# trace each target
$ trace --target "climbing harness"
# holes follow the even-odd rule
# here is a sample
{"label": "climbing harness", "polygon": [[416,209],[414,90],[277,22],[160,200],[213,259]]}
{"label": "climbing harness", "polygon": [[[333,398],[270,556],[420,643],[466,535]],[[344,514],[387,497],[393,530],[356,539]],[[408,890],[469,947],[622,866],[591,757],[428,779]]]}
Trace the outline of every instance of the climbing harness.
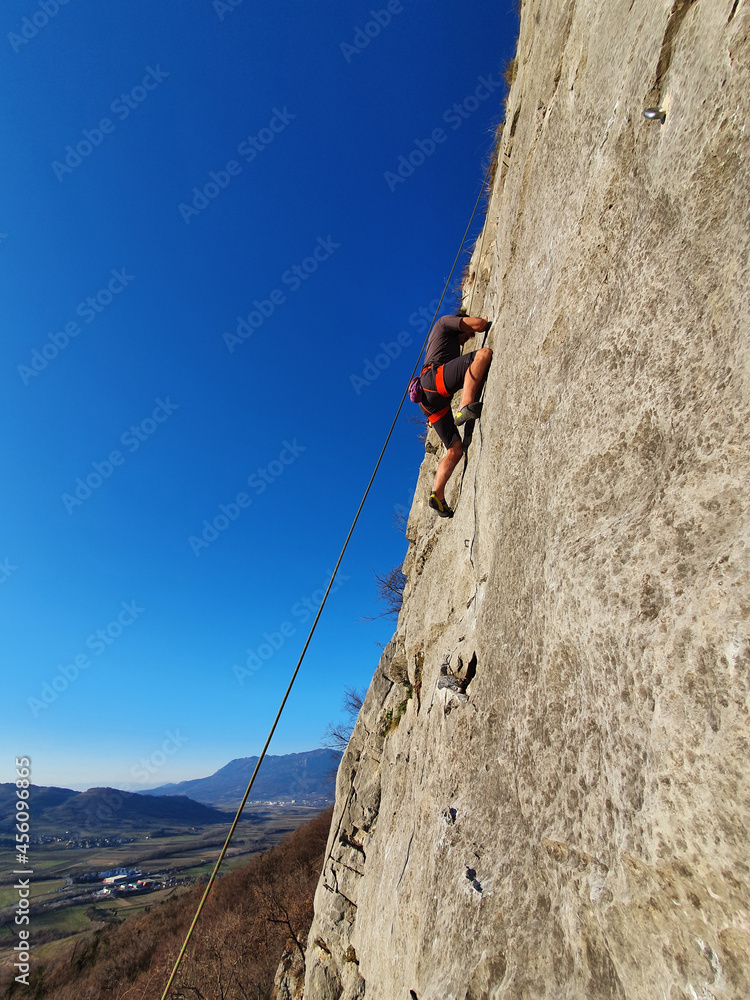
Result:
{"label": "climbing harness", "polygon": [[[378,458],[337,560],[329,582],[278,710],[231,826],[208,881],[160,1000],[166,1000],[203,909],[214,883],[271,741],[332,588],[337,573],[383,458],[409,390],[408,386],[403,394]],[[484,178],[460,245],[436,308],[434,316],[412,372],[412,381],[421,357],[426,347],[430,331],[435,322],[464,245],[489,176],[490,164]],[[429,420],[434,422],[447,412],[448,407]],[[440,381],[444,391],[445,387],[440,374]]]}
{"label": "climbing harness", "polygon": [[[444,364],[439,366],[431,365],[424,366],[420,374],[420,383],[423,393],[436,393],[445,398],[450,399],[451,395],[446,388],[444,380]],[[449,411],[449,404],[444,407],[437,412],[433,412],[426,407],[424,402],[420,401],[420,407],[426,415],[430,424],[435,424]],[[433,390],[426,388],[421,382],[421,377],[428,371],[433,370],[433,368],[436,388]]]}

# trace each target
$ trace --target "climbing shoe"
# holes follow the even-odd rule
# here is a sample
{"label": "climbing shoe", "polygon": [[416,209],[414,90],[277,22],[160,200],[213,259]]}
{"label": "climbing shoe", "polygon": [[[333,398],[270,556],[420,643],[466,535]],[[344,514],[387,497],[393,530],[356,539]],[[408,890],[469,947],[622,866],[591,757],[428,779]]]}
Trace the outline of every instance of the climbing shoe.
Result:
{"label": "climbing shoe", "polygon": [[440,500],[435,493],[431,493],[429,500],[429,506],[437,512],[442,517],[453,517],[454,513],[452,509],[448,505],[445,500]]}
{"label": "climbing shoe", "polygon": [[455,425],[459,426],[469,421],[478,419],[481,414],[483,402],[473,402],[459,409],[454,416]]}

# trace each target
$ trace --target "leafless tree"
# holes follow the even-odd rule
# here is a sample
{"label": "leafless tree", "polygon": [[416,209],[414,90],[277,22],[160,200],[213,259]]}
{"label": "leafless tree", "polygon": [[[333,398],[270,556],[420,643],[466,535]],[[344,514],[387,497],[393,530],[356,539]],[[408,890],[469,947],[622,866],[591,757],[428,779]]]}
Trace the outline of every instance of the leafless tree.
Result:
{"label": "leafless tree", "polygon": [[337,723],[329,723],[323,738],[323,746],[333,750],[343,752],[347,746],[358,715],[364,701],[364,694],[352,687],[346,687],[344,693],[343,708],[345,719]]}
{"label": "leafless tree", "polygon": [[363,616],[361,621],[374,621],[384,617],[397,619],[403,603],[403,592],[407,578],[400,565],[392,568],[382,574],[375,572],[375,576],[377,595],[377,600],[385,606],[385,610],[376,616]]}
{"label": "leafless tree", "polygon": [[409,512],[407,508],[401,505],[396,505],[392,514],[393,526],[402,533],[405,534],[407,529]]}
{"label": "leafless tree", "polygon": [[408,416],[408,422],[417,425],[420,429],[418,435],[418,440],[423,443],[427,440],[428,430],[428,426],[424,417],[412,414]]}

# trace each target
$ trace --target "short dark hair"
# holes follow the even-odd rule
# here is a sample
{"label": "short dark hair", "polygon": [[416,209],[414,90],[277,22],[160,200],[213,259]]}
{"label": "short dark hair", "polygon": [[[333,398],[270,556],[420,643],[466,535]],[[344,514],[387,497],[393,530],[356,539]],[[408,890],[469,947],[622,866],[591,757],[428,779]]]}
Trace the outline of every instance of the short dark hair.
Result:
{"label": "short dark hair", "polygon": [[468,315],[468,310],[462,307],[458,310],[457,311],[454,315],[461,317],[469,316]]}

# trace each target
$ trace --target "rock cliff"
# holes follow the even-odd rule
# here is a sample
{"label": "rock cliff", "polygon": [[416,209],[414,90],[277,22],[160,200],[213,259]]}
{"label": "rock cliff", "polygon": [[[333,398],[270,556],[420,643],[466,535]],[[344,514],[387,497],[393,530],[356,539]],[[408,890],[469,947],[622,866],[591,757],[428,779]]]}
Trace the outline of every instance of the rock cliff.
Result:
{"label": "rock cliff", "polygon": [[[742,0],[524,0],[515,80],[510,91],[485,229],[472,259],[465,295],[472,312],[495,319],[487,344],[494,349],[482,420],[466,432],[467,454],[448,487],[456,517],[440,521],[426,506],[439,446],[431,431],[409,522],[405,599],[396,634],[381,659],[338,774],[336,806],[306,954],[305,1000],[531,1000],[733,998],[750,997],[750,777],[750,526],[748,519],[750,392],[748,220],[749,2]],[[663,108],[664,120],[643,118],[647,107]]]}

